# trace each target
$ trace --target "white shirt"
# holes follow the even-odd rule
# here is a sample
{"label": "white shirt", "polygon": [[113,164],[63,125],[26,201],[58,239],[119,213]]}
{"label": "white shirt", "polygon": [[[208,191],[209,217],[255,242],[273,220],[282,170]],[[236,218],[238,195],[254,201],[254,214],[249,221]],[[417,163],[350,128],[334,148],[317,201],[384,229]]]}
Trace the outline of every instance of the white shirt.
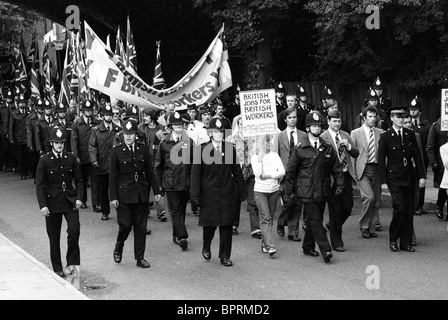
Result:
{"label": "white shirt", "polygon": [[[258,154],[253,154],[251,157],[251,162],[253,171],[255,176],[255,180],[254,191],[266,193],[272,193],[278,190],[280,185],[279,181],[285,174],[285,169],[281,160],[280,156],[275,152],[271,151],[265,155],[261,164],[258,160]],[[260,178],[262,174],[269,175],[272,177],[269,179],[263,180]]]}

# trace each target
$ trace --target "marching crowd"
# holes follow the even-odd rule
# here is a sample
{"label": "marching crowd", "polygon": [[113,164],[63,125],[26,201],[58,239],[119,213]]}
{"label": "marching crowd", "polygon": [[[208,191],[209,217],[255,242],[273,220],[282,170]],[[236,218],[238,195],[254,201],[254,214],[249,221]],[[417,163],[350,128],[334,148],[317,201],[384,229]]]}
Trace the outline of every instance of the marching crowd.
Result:
{"label": "marching crowd", "polygon": [[[207,261],[212,258],[211,243],[219,227],[219,257],[222,265],[231,266],[232,236],[238,234],[241,206],[244,201],[249,216],[251,236],[260,240],[261,251],[272,257],[276,252],[274,232],[295,242],[302,241],[299,230],[301,219],[304,232],[302,247],[304,255],[315,257],[322,255],[325,262],[330,262],[334,251],[344,253],[343,226],[353,209],[353,185],[357,185],[361,194],[360,233],[363,238],[374,239],[382,228],[379,212],[382,190],[391,192],[393,213],[389,229],[389,249],[394,252],[401,250],[414,253],[417,244],[413,224],[413,216],[428,213],[423,207],[425,198],[426,171],[430,165],[434,173],[434,186],[439,189],[435,215],[442,220],[448,185],[448,140],[446,131],[442,131],[440,118],[432,124],[421,117],[422,106],[417,96],[406,106],[392,105],[390,99],[383,96],[382,82],[378,77],[368,91],[357,119],[360,125],[352,130],[342,120],[342,111],[330,88],[325,87],[321,96],[322,105],[317,108],[309,103],[306,90],[299,85],[295,93],[286,95],[281,82],[275,87],[278,122],[278,134],[253,137],[243,137],[243,122],[239,111],[238,90],[234,100],[224,105],[218,98],[208,104],[179,107],[168,101],[164,110],[144,109],[119,102],[111,106],[109,96],[100,93],[98,101],[83,101],[79,107],[75,102],[52,105],[47,99],[27,99],[23,92],[8,90],[0,107],[0,170],[16,172],[22,180],[30,178],[34,180],[40,211],[45,217],[47,231],[50,241],[50,253],[53,270],[64,277],[60,248],[60,235],[63,215],[68,225],[67,266],[80,264],[79,237],[80,233],[79,210],[87,208],[88,187],[93,210],[102,214],[101,220],[108,220],[112,208],[116,209],[119,228],[113,256],[115,263],[121,263],[124,246],[130,232],[134,229],[134,256],[139,267],[146,268],[150,266],[144,258],[146,237],[152,231],[146,226],[150,208],[155,207],[159,221],[171,221],[173,242],[184,250],[188,250],[188,231],[185,224],[187,203],[203,229],[202,255]],[[324,214],[327,206],[329,220],[324,227]]]}

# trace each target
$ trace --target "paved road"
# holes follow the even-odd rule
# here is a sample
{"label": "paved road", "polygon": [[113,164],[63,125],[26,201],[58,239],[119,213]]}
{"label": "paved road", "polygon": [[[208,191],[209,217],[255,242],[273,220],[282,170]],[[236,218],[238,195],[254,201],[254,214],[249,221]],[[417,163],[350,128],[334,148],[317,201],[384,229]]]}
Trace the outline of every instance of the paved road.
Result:
{"label": "paved road", "polygon": [[[388,248],[388,227],[391,217],[389,198],[384,197],[380,214],[384,230],[377,239],[362,239],[357,224],[360,210],[360,199],[356,197],[353,214],[344,225],[345,253],[335,253],[335,257],[330,264],[325,264],[322,259],[303,256],[301,249],[301,244],[275,237],[278,252],[273,259],[261,253],[259,241],[250,237],[248,215],[242,211],[240,234],[234,237],[232,257],[235,266],[228,268],[220,265],[217,256],[218,237],[212,244],[212,260],[208,262],[201,257],[202,230],[197,224],[197,218],[189,213],[187,217],[187,227],[190,233],[189,250],[185,252],[171,242],[171,223],[157,221],[153,211],[149,220],[153,233],[147,239],[146,257],[152,267],[148,269],[136,268],[133,256],[133,236],[132,232],[125,246],[122,264],[115,264],[112,257],[117,231],[116,214],[112,212],[110,221],[101,221],[99,213],[92,212],[90,208],[81,210],[81,278],[82,292],[92,300],[119,300],[149,299],[172,300],[202,300],[265,299],[269,300],[304,299],[444,299],[448,296],[448,279],[445,274],[448,261],[447,248],[447,223],[436,218],[434,213],[415,217],[415,225],[418,241],[415,253],[398,252],[393,254]],[[45,265],[50,267],[48,241],[45,230],[44,218],[40,214],[36,200],[35,189],[32,180],[21,181],[15,174],[0,172],[0,232]],[[380,273],[378,289],[367,289],[366,284],[367,277],[366,268],[372,265],[377,266]],[[62,250],[65,250],[65,233],[62,237]]]}

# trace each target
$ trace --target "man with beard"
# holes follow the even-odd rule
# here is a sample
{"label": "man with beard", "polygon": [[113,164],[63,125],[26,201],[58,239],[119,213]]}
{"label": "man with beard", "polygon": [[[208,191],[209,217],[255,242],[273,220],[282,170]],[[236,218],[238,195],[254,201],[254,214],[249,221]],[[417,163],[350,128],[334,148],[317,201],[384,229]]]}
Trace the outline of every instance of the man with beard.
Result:
{"label": "man with beard", "polygon": [[92,167],[88,149],[90,137],[92,132],[92,128],[99,125],[99,121],[98,121],[92,117],[93,109],[93,102],[87,100],[82,103],[81,107],[82,115],[77,119],[75,121],[72,126],[71,145],[72,152],[76,157],[80,167],[82,175],[83,191],[82,205],[81,208],[87,208],[87,184],[90,178],[91,188],[92,207],[98,209],[98,199],[96,181]]}
{"label": "man with beard", "polygon": [[89,141],[89,155],[92,166],[96,168],[95,172],[98,184],[101,212],[102,212],[102,216],[101,220],[107,220],[110,213],[109,194],[109,176],[110,158],[115,135],[120,131],[120,128],[112,122],[112,107],[108,104],[106,104],[101,110],[101,114],[104,120],[100,125],[94,127]]}
{"label": "man with beard", "polygon": [[80,230],[79,213],[78,209],[81,207],[82,189],[82,178],[79,165],[74,155],[68,152],[64,152],[64,145],[66,140],[64,128],[52,127],[50,133],[50,144],[52,148],[50,152],[41,157],[36,172],[36,189],[38,202],[41,214],[45,217],[47,233],[50,241],[50,254],[52,266],[55,273],[64,278],[64,275],[61,258],[60,245],[60,240],[62,221],[62,217],[65,217],[67,224],[67,266],[80,266],[80,253],[79,242]]}
{"label": "man with beard", "polygon": [[322,131],[321,127],[323,119],[320,113],[314,111],[307,115],[306,122],[306,126],[307,136],[303,138],[300,144],[295,147],[289,159],[285,177],[286,183],[286,193],[293,200],[298,199],[302,202],[307,220],[307,226],[303,242],[303,254],[315,257],[320,255],[315,249],[315,243],[317,243],[325,263],[329,263],[333,256],[330,244],[324,230],[323,223],[323,217],[325,209],[325,205],[331,192],[331,178],[332,176],[336,185],[334,193],[336,196],[342,193],[344,185],[344,178],[341,165],[335,150],[332,145],[319,137]]}
{"label": "man with beard", "polygon": [[12,146],[14,151],[15,157],[18,163],[18,168],[21,176],[21,180],[25,180],[29,173],[27,151],[27,137],[26,124],[29,114],[28,108],[26,108],[26,101],[24,96],[25,95],[21,93],[18,98],[17,103],[18,108],[11,113],[9,124],[9,133],[10,143]]}

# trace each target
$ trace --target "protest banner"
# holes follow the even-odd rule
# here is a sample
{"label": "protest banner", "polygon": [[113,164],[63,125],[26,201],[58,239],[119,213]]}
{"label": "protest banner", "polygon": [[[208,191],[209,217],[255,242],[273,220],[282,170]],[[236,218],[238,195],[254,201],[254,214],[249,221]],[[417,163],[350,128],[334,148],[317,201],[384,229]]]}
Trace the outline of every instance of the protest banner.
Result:
{"label": "protest banner", "polygon": [[441,131],[448,131],[448,89],[442,89],[441,92]]}
{"label": "protest banner", "polygon": [[243,130],[243,137],[250,137],[277,133],[277,115],[275,97],[275,89],[268,89],[264,90],[239,91],[241,113]]}

